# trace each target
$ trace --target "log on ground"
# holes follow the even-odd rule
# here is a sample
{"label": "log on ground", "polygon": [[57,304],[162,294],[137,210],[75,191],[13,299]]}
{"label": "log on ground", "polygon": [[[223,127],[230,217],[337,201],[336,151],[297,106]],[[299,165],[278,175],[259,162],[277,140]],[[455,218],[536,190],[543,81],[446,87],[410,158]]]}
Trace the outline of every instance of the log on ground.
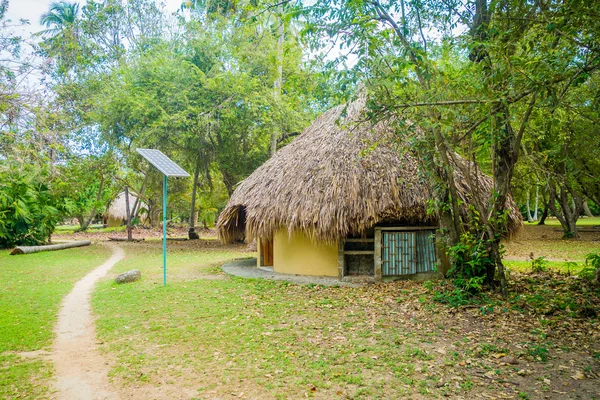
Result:
{"label": "log on ground", "polygon": [[66,249],[70,248],[88,246],[91,244],[91,240],[86,240],[82,241],[77,241],[55,244],[50,245],[34,246],[19,246],[13,249],[10,255],[28,254],[46,251],[53,251]]}
{"label": "log on ground", "polygon": [[127,242],[140,242],[146,240],[143,238],[135,239],[135,238],[130,240],[127,238],[112,237],[108,237],[109,242],[110,241]]}

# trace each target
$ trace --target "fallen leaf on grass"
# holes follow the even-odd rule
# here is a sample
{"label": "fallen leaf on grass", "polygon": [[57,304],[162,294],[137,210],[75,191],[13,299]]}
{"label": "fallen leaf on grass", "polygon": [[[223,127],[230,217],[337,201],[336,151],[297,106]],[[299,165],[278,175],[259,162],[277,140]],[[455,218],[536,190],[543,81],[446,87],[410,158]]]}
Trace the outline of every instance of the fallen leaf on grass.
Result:
{"label": "fallen leaf on grass", "polygon": [[577,380],[581,380],[585,379],[585,376],[581,371],[577,371],[574,375],[571,376],[571,378]]}
{"label": "fallen leaf on grass", "polygon": [[489,371],[484,374],[487,378],[493,379],[492,378],[496,375],[495,371]]}

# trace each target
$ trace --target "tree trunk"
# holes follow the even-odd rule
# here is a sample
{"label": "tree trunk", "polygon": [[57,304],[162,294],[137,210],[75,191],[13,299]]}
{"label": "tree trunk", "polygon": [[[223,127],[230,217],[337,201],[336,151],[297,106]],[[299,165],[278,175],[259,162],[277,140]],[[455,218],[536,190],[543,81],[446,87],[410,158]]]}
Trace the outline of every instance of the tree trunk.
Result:
{"label": "tree trunk", "polygon": [[143,196],[145,189],[147,183],[148,175],[146,174],[143,182],[139,192],[134,203],[133,208],[131,212],[131,216],[132,218],[136,217],[138,212],[139,212],[139,205],[141,201],[141,196]]}
{"label": "tree trunk", "polygon": [[92,243],[88,239],[83,241],[77,241],[57,244],[40,246],[21,246],[14,248],[10,254],[11,255],[29,254],[46,251],[52,251],[84,246],[88,246]]}
{"label": "tree trunk", "polygon": [[588,204],[588,200],[589,199],[585,198],[582,203],[582,206],[585,213],[588,218],[590,218],[594,217],[594,216],[591,211]]}
{"label": "tree trunk", "polygon": [[535,204],[535,208],[533,218],[534,222],[538,220],[538,214],[539,196],[539,186],[536,185],[536,193]]}
{"label": "tree trunk", "polygon": [[530,205],[530,192],[531,191],[527,190],[526,202],[526,206],[527,218],[528,222],[532,222],[534,220],[531,214]]}
{"label": "tree trunk", "polygon": [[82,215],[76,215],[75,218],[77,221],[79,225],[79,226],[78,230],[82,230],[82,227],[85,223],[85,217]]}
{"label": "tree trunk", "polygon": [[[276,59],[277,63],[277,76],[274,83],[274,97],[277,103],[281,97],[283,74],[283,53],[285,30],[285,22],[283,17],[284,11],[283,4],[278,5],[278,11],[280,22],[278,29],[277,55]],[[280,131],[279,126],[277,129],[273,129],[271,136],[271,157],[277,152],[277,141]]]}
{"label": "tree trunk", "polygon": [[104,175],[102,175],[101,178],[99,187],[94,205],[89,217],[84,223],[84,224],[80,226],[80,231],[86,231],[94,217],[96,213],[97,207],[97,205],[100,200],[102,194],[104,182]]}
{"label": "tree trunk", "polygon": [[129,191],[128,186],[125,186],[125,193],[126,215],[126,224],[127,236],[127,240],[130,241],[132,240],[132,236],[131,217],[129,199]]}
{"label": "tree trunk", "polygon": [[162,208],[149,200],[148,207],[149,205],[149,212],[151,220],[151,226],[154,228],[159,228],[161,223],[160,214],[162,210]]}
{"label": "tree trunk", "polygon": [[497,271],[500,282],[500,288],[503,295],[508,292],[500,248],[501,234],[505,228],[503,224],[504,219],[499,217],[504,214],[507,200],[510,190],[510,184],[516,163],[518,159],[518,152],[520,148],[519,138],[513,129],[510,120],[510,113],[507,106],[500,106],[501,108],[495,118],[496,136],[493,141],[492,171],[494,179],[494,185],[489,216],[487,221],[488,231],[488,247],[489,255],[492,261],[488,266],[487,279],[487,284],[494,287],[494,273]]}
{"label": "tree trunk", "polygon": [[540,226],[545,225],[545,220],[547,219],[549,211],[549,206],[550,205],[546,204],[543,210],[542,215],[537,225]]}
{"label": "tree trunk", "polygon": [[[572,195],[571,199],[568,197],[569,190],[561,185],[557,191],[556,183],[549,185],[550,197],[549,206],[552,211],[559,221],[564,231],[564,238],[571,238],[579,236],[576,224],[582,209],[582,200]],[[560,208],[555,207],[558,201]],[[572,206],[570,200],[574,201]],[[567,185],[564,182],[563,185]]]}
{"label": "tree trunk", "polygon": [[222,169],[221,168],[222,181],[225,187],[228,194],[229,199],[232,195],[235,187],[236,182],[233,174],[231,174],[228,170]]}
{"label": "tree trunk", "polygon": [[199,235],[195,232],[196,212],[196,196],[199,177],[201,164],[198,158],[196,162],[196,167],[194,172],[192,192],[191,205],[190,213],[189,224],[188,238],[191,240],[195,239],[199,239]]}

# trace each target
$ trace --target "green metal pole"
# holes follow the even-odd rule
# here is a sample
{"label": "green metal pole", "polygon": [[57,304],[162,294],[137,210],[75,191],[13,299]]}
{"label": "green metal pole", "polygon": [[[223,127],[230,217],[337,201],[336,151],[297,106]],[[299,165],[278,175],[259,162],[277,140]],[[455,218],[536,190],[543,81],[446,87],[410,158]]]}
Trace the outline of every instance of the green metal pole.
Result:
{"label": "green metal pole", "polygon": [[164,286],[166,286],[167,280],[167,179],[168,179],[166,175],[164,175],[163,180],[163,280]]}

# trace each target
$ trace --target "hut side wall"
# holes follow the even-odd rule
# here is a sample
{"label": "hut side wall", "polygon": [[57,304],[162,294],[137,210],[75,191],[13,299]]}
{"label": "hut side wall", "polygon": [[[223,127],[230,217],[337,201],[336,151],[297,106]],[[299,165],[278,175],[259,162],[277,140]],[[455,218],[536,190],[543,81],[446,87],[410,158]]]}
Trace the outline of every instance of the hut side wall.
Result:
{"label": "hut side wall", "polygon": [[110,227],[118,227],[122,225],[123,221],[123,220],[118,218],[108,217],[107,222],[107,226]]}
{"label": "hut side wall", "polygon": [[274,236],[273,243],[274,271],[279,273],[321,276],[338,276],[338,245],[315,244],[307,236],[300,232],[294,232],[290,238],[286,229],[281,229]]}

